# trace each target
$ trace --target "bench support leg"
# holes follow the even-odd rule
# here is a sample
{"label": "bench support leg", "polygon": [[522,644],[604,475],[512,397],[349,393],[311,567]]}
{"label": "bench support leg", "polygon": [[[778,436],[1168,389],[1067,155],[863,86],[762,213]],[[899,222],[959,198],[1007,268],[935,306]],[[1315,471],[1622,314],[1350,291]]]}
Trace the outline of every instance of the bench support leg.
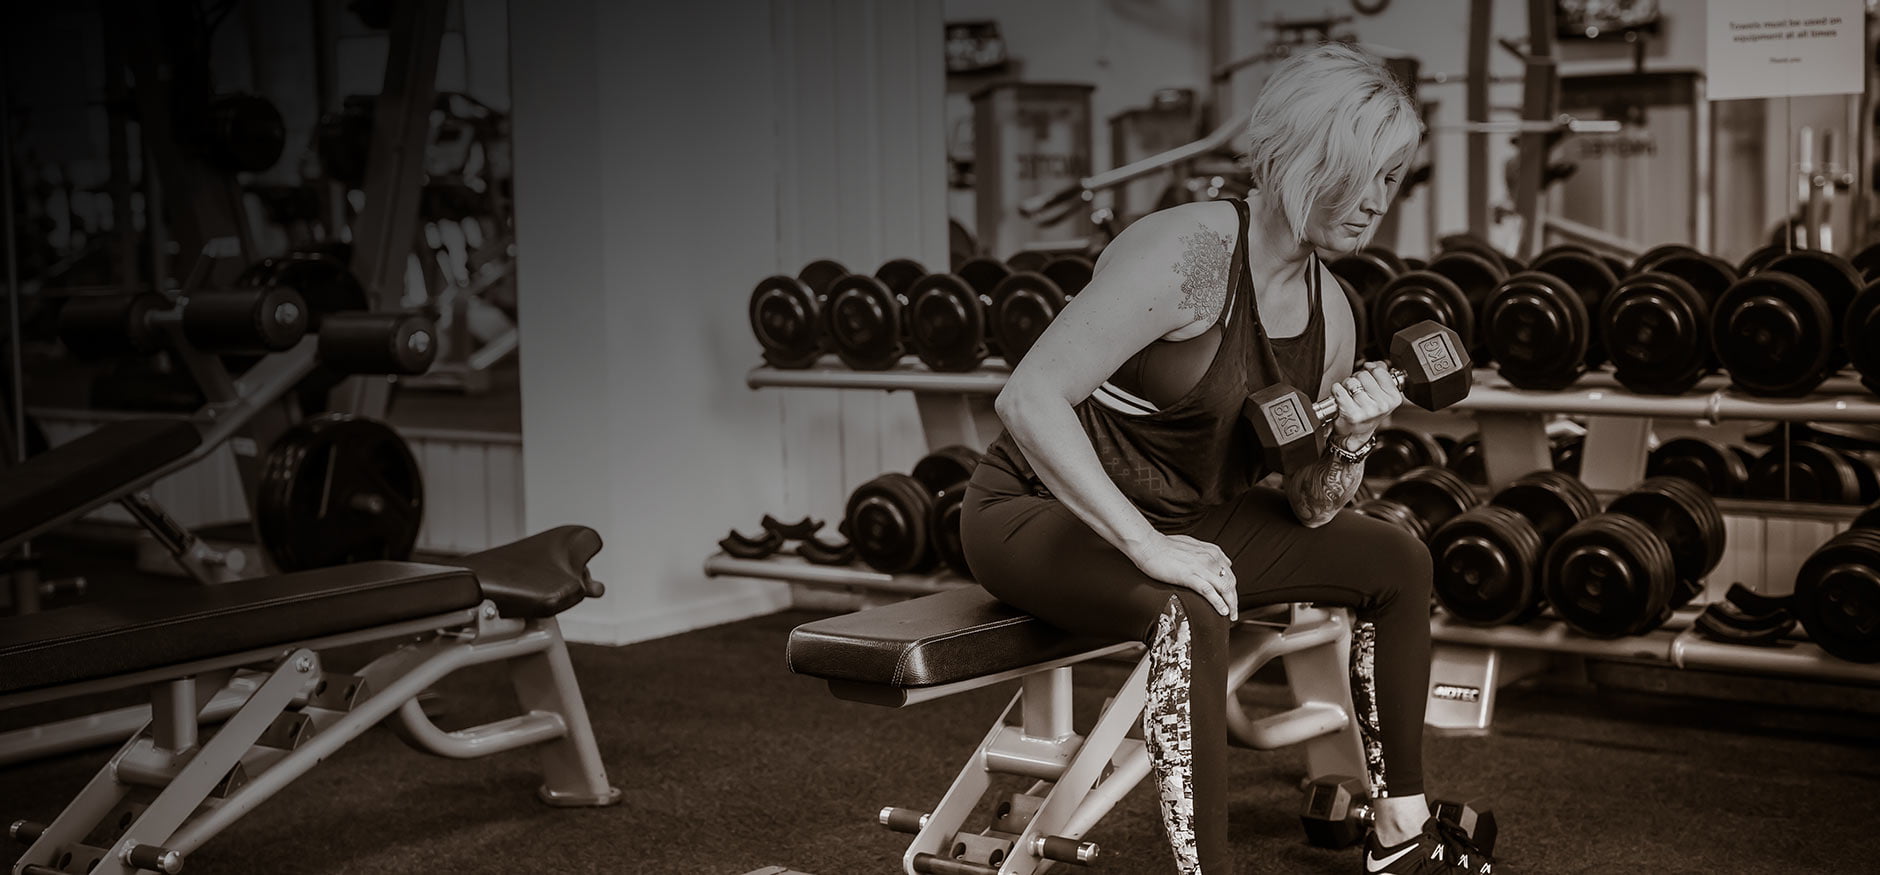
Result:
{"label": "bench support leg", "polygon": [[620,802],[622,793],[608,783],[581,692],[555,618],[539,621],[552,640],[543,650],[510,661],[510,676],[522,708],[528,712],[545,712],[559,715],[567,730],[559,739],[537,746],[545,781],[538,789],[538,796],[544,803],[560,807],[605,806]]}
{"label": "bench support leg", "polygon": [[[139,870],[124,858],[133,845],[166,846],[280,714],[320,677],[318,656],[301,648],[287,655],[242,706],[212,738],[188,755],[187,761],[143,809],[134,815],[90,871],[99,875],[128,875]],[[102,769],[20,858],[18,866],[32,864],[70,871],[88,871],[85,865],[65,870],[82,854],[90,855],[83,841],[109,815],[117,810],[136,785],[118,778],[119,766],[153,746],[154,725],[139,733]],[[105,832],[115,832],[115,824],[106,824]]]}

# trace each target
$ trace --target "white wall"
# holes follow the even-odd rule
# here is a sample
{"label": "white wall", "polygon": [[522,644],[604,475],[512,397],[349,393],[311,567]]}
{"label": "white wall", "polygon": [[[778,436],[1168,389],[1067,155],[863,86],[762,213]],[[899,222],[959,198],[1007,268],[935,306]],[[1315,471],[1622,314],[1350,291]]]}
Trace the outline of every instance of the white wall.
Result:
{"label": "white wall", "polygon": [[531,531],[570,521],[595,527],[608,543],[593,569],[610,594],[574,610],[564,622],[572,638],[621,644],[775,610],[788,602],[780,584],[704,578],[700,567],[728,528],[756,531],[761,515],[809,512],[837,520],[847,488],[890,467],[904,468],[921,454],[910,401],[864,393],[750,391],[743,377],[759,360],[745,311],[757,280],[827,256],[868,272],[897,254],[945,264],[941,25],[937,3],[874,4],[858,0],[722,0],[651,7],[580,0],[512,5],[511,23],[527,526]]}

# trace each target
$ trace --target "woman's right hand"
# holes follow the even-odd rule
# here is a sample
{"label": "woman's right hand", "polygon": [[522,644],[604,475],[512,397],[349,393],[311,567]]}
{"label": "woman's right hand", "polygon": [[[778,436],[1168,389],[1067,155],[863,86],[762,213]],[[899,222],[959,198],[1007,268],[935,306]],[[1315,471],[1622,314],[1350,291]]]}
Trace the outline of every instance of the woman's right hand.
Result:
{"label": "woman's right hand", "polygon": [[1236,580],[1231,561],[1218,546],[1183,535],[1169,535],[1155,533],[1139,547],[1130,552],[1130,558],[1142,572],[1159,581],[1193,590],[1205,597],[1219,613],[1233,621],[1238,621],[1238,596]]}

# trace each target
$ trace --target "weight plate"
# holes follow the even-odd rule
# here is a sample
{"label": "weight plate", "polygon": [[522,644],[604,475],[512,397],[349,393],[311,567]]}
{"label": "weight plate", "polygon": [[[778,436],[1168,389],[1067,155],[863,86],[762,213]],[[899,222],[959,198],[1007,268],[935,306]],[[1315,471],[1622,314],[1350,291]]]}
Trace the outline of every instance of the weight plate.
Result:
{"label": "weight plate", "polygon": [[1500,260],[1493,260],[1475,252],[1465,251],[1455,251],[1445,253],[1432,260],[1427,269],[1451,280],[1471,304],[1472,311],[1479,314],[1482,306],[1508,276],[1509,272]]}
{"label": "weight plate", "polygon": [[1344,280],[1356,291],[1361,299],[1367,300],[1385,287],[1400,272],[1378,254],[1367,249],[1340,256],[1327,264],[1332,273]]}
{"label": "weight plate", "polygon": [[1871,282],[1880,278],[1880,242],[1875,242],[1865,247],[1849,259],[1851,265],[1860,272],[1864,282]]}
{"label": "weight plate", "polygon": [[921,278],[929,274],[920,263],[910,259],[900,258],[887,261],[875,272],[875,277],[880,280],[889,291],[897,295],[903,295]]}
{"label": "weight plate", "polygon": [[1679,581],[1700,583],[1721,558],[1724,546],[1722,518],[1710,496],[1682,478],[1647,478],[1633,489],[1613,500],[1607,507],[1607,513],[1622,513],[1641,521],[1655,533],[1671,553]]}
{"label": "weight plate", "polygon": [[1068,298],[1056,283],[1041,273],[1021,271],[1013,274],[1000,283],[993,293],[993,306],[990,315],[992,330],[1008,363],[1015,367],[1064,306]]}
{"label": "weight plate", "polygon": [[1803,396],[1817,387],[1833,369],[1835,343],[1831,335],[1834,322],[1823,296],[1801,279],[1783,271],[1765,270],[1737,281],[1717,302],[1711,324],[1711,339],[1720,360],[1729,373],[1733,384],[1751,395],[1775,397]]}
{"label": "weight plate", "polygon": [[901,324],[901,301],[882,280],[871,276],[849,275],[833,282],[825,310],[825,332],[830,346],[846,366],[859,371],[879,371],[893,368],[904,352]]}
{"label": "weight plate", "polygon": [[1880,500],[1880,466],[1880,456],[1875,453],[1844,450],[1840,451],[1849,462],[1855,473],[1858,484],[1858,504],[1869,505]]}
{"label": "weight plate", "polygon": [[1524,622],[1538,615],[1543,603],[1536,568],[1541,539],[1525,517],[1505,507],[1481,505],[1451,519],[1434,531],[1429,540],[1434,569],[1433,590],[1440,603],[1455,617],[1469,623],[1488,626]]}
{"label": "weight plate", "polygon": [[1455,331],[1477,362],[1482,361],[1474,342],[1475,309],[1456,284],[1442,275],[1426,271],[1411,271],[1395,278],[1371,300],[1369,319],[1375,349],[1389,349],[1393,338],[1398,331],[1425,320],[1435,321]]}
{"label": "weight plate", "polygon": [[1831,447],[1808,441],[1792,441],[1786,451],[1780,445],[1763,454],[1750,468],[1744,494],[1751,498],[1845,504],[1857,503],[1859,498],[1859,481],[1853,467],[1844,455]]}
{"label": "weight plate", "polygon": [[327,414],[307,420],[287,430],[267,452],[257,490],[254,523],[258,540],[280,571],[289,572],[371,560],[404,560],[410,557],[423,517],[422,475],[407,445],[391,427],[374,420],[340,414]]}
{"label": "weight plate", "polygon": [[1628,278],[1608,296],[1599,317],[1599,327],[1618,382],[1633,392],[1657,395],[1681,395],[1696,385],[1712,362],[1708,302],[1683,278],[1660,272],[1648,272]]}
{"label": "weight plate", "polygon": [[[1555,276],[1577,293],[1584,305],[1585,312],[1590,315],[1600,313],[1605,300],[1618,283],[1618,279],[1604,261],[1589,252],[1557,248],[1532,262],[1530,270]],[[1597,331],[1591,331],[1588,335],[1585,359],[1587,367],[1595,367],[1607,360],[1602,340]]]}
{"label": "weight plate", "polygon": [[1795,580],[1794,611],[1813,642],[1829,653],[1842,659],[1862,663],[1880,662],[1880,531],[1862,528],[1846,531],[1829,540],[1804,562]]}
{"label": "weight plate", "polygon": [[1486,485],[1485,464],[1478,435],[1470,434],[1458,440],[1455,446],[1448,454],[1447,468],[1462,478],[1465,482],[1476,485]]}
{"label": "weight plate", "polygon": [[1609,639],[1636,634],[1658,624],[1669,601],[1675,568],[1669,551],[1644,524],[1624,514],[1600,513],[1574,526],[1550,547],[1543,561],[1542,585],[1548,603],[1567,625],[1590,637]]}
{"label": "weight plate", "polygon": [[844,530],[857,554],[865,563],[879,571],[892,574],[923,570],[932,560],[928,532],[933,496],[909,475],[889,472],[864,483],[852,493],[845,509]]}
{"label": "weight plate", "polygon": [[1410,269],[1405,260],[1387,247],[1375,245],[1361,247],[1360,252],[1378,260],[1387,267],[1393,276],[1406,272]]}
{"label": "weight plate", "polygon": [[1408,507],[1400,502],[1379,498],[1375,498],[1354,504],[1353,510],[1362,515],[1388,523],[1413,536],[1419,541],[1426,541],[1429,534],[1427,524]]}
{"label": "weight plate", "polygon": [[991,294],[998,284],[1014,272],[1005,264],[992,258],[978,257],[965,262],[954,273],[966,282],[979,295],[986,296],[989,302]]}
{"label": "weight plate", "polygon": [[1635,274],[1657,269],[1657,264],[1664,259],[1675,256],[1697,256],[1702,254],[1699,250],[1683,244],[1664,244],[1652,248],[1642,254],[1631,264],[1628,273]]}
{"label": "weight plate", "polygon": [[956,575],[971,580],[973,576],[965,556],[960,527],[966,484],[962,482],[947,488],[937,496],[932,514],[930,536],[940,560]]}
{"label": "weight plate", "polygon": [[811,287],[799,278],[777,275],[762,280],[753,291],[749,303],[749,319],[754,334],[763,349],[763,359],[773,367],[789,369],[807,368],[825,352],[819,299]]}
{"label": "weight plate", "polygon": [[1060,257],[1051,261],[1042,269],[1041,273],[1055,283],[1067,298],[1073,297],[1082,291],[1093,277],[1094,265],[1089,259],[1075,255]]}
{"label": "weight plate", "polygon": [[1541,550],[1545,548],[1571,527],[1599,512],[1599,504],[1593,493],[1576,477],[1557,471],[1535,471],[1516,479],[1492,498],[1491,504],[1517,512],[1527,520],[1541,540]]}
{"label": "weight plate", "polygon": [[1039,272],[1051,259],[1051,255],[1038,251],[1022,251],[1011,256],[1005,263],[1012,272]]}
{"label": "weight plate", "polygon": [[1716,497],[1734,497],[1742,494],[1748,475],[1748,467],[1740,455],[1717,441],[1696,437],[1683,437],[1666,441],[1648,455],[1646,477],[1670,476],[1685,479]]}
{"label": "weight plate", "polygon": [[1737,270],[1727,262],[1714,257],[1695,253],[1663,257],[1651,268],[1654,272],[1670,274],[1686,281],[1708,303],[1712,303],[1740,278]]}
{"label": "weight plate", "polygon": [[1387,479],[1398,479],[1414,468],[1426,466],[1445,466],[1448,456],[1436,439],[1426,432],[1398,427],[1385,427],[1376,432],[1377,444],[1366,461],[1366,476]]}
{"label": "weight plate", "polygon": [[1557,277],[1529,270],[1509,278],[1484,303],[1478,328],[1502,377],[1518,388],[1551,391],[1565,388],[1584,374],[1590,324],[1582,298]]}
{"label": "weight plate", "polygon": [[1584,245],[1573,243],[1560,243],[1547,247],[1535,256],[1531,264],[1536,265],[1556,255],[1563,253],[1575,253],[1597,257],[1599,255],[1592,249]]}
{"label": "weight plate", "polygon": [[1849,354],[1850,361],[1860,374],[1861,381],[1870,391],[1880,394],[1880,281],[1867,287],[1857,296],[1843,317],[1841,342]]}
{"label": "weight plate", "polygon": [[918,279],[909,293],[909,333],[911,344],[921,361],[934,371],[949,372],[970,371],[982,364],[987,354],[984,340],[986,331],[985,308],[979,295],[965,279],[953,274],[934,274]]}
{"label": "weight plate", "polygon": [[[1772,260],[1764,271],[1778,271],[1798,277],[1818,292],[1826,303],[1828,312],[1837,319],[1848,310],[1864,285],[1859,272],[1848,261],[1833,253],[1816,251],[1796,251]],[[1826,342],[1837,351],[1831,367],[1837,369],[1846,362],[1846,350],[1840,348],[1842,333],[1831,328]],[[1832,324],[1838,329],[1838,321]]]}
{"label": "weight plate", "polygon": [[819,298],[826,298],[830,287],[837,279],[849,275],[849,271],[839,263],[831,260],[822,259],[808,263],[799,273],[797,277]]}
{"label": "weight plate", "polygon": [[1412,470],[1385,489],[1381,498],[1401,503],[1425,523],[1425,528],[1432,531],[1453,517],[1476,505],[1478,500],[1470,486],[1453,472],[1445,468],[1427,466]]}
{"label": "weight plate", "polygon": [[952,445],[932,452],[918,461],[912,469],[911,476],[931,494],[935,494],[951,486],[969,480],[981,460],[981,453],[962,445]]}
{"label": "weight plate", "polygon": [[1746,277],[1758,272],[1764,268],[1769,262],[1791,251],[1790,247],[1780,244],[1775,244],[1762,247],[1752,252],[1741,261],[1737,268],[1739,276]]}
{"label": "weight plate", "polygon": [[1456,234],[1446,236],[1439,241],[1440,254],[1431,262],[1432,266],[1443,257],[1452,254],[1465,254],[1479,258],[1495,267],[1504,276],[1523,270],[1524,266],[1516,259],[1503,253],[1485,240],[1472,234]]}

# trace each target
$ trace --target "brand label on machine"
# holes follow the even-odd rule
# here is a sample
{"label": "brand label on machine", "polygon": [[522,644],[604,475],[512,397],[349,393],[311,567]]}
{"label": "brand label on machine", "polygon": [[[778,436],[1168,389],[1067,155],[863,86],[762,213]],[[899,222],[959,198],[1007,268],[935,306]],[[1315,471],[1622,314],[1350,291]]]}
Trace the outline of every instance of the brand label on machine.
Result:
{"label": "brand label on machine", "polygon": [[1479,702],[1481,697],[1481,689],[1474,687],[1444,684],[1435,684],[1432,691],[1432,696],[1437,699],[1474,703]]}
{"label": "brand label on machine", "polygon": [[1707,95],[1711,100],[1862,93],[1865,10],[1863,0],[1711,0],[1706,4],[1708,41],[1706,67]]}

